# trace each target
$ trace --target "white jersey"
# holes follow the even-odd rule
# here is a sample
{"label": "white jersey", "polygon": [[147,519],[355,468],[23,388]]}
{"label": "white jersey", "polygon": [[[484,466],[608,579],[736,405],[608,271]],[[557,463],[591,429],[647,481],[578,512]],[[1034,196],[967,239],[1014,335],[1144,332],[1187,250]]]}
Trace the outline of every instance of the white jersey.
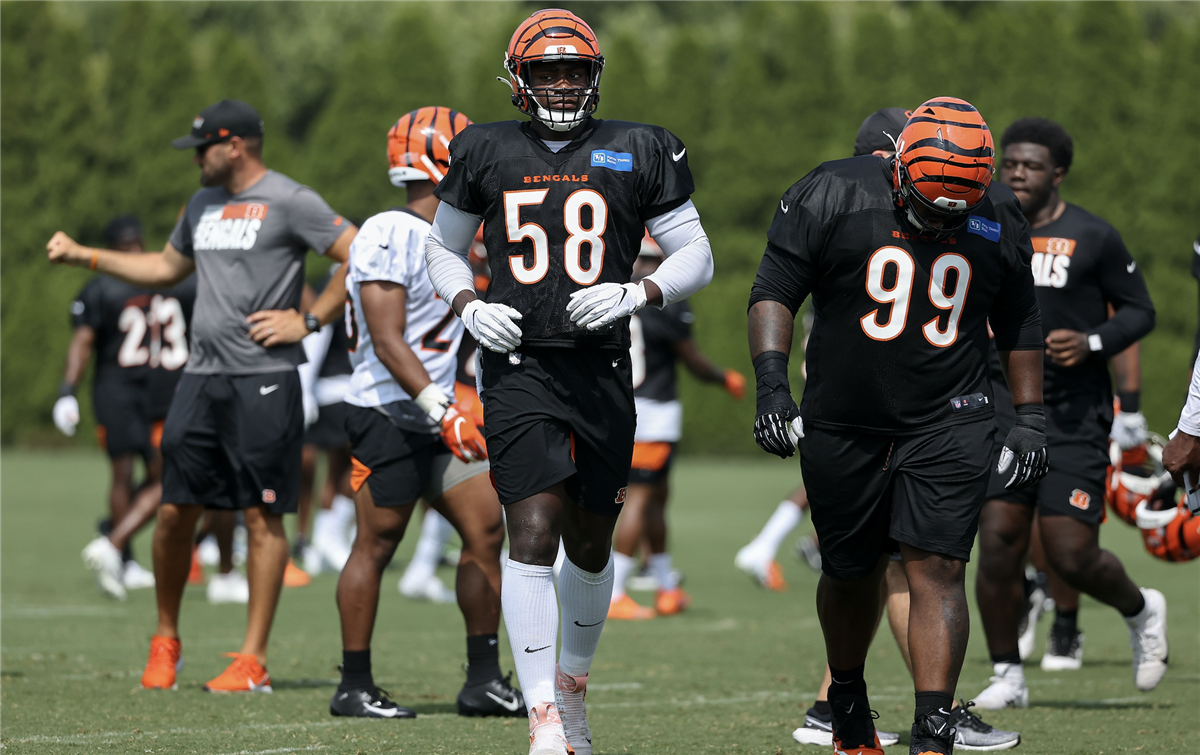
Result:
{"label": "white jersey", "polygon": [[359,407],[378,407],[401,401],[412,401],[412,397],[398,384],[376,355],[372,338],[362,312],[361,284],[372,281],[390,281],[406,288],[406,317],[404,339],[423,364],[431,380],[449,396],[453,396],[457,356],[464,329],[462,322],[436,293],[427,273],[424,248],[431,224],[407,210],[389,210],[369,218],[361,227],[350,248],[346,285],[348,296],[345,319],[353,371],[344,401]]}

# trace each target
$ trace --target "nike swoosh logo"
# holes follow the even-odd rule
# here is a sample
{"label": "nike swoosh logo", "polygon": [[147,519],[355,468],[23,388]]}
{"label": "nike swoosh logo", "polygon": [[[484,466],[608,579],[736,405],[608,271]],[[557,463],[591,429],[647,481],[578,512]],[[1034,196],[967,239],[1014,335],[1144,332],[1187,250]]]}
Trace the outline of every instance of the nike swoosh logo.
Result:
{"label": "nike swoosh logo", "polygon": [[264,396],[269,394],[273,392],[279,388],[279,384],[268,386],[260,386],[259,391],[260,395]]}
{"label": "nike swoosh logo", "polygon": [[506,700],[496,695],[489,691],[488,690],[485,694],[500,705],[511,712],[517,711],[519,707],[519,703],[515,698],[511,700]]}
{"label": "nike swoosh logo", "polygon": [[1136,267],[1136,261],[1132,262],[1128,265],[1126,267],[1128,273],[1132,273]]}
{"label": "nike swoosh logo", "polygon": [[582,628],[587,628],[596,626],[604,622],[603,618],[602,620],[592,624],[582,624],[576,620],[574,624]]}
{"label": "nike swoosh logo", "polygon": [[849,706],[847,707],[846,712],[847,714],[851,713],[853,709],[856,704],[856,701]]}
{"label": "nike swoosh logo", "polygon": [[613,360],[612,365],[614,368],[618,367],[619,363],[619,359],[617,360]]}
{"label": "nike swoosh logo", "polygon": [[785,215],[789,210],[790,206],[789,205],[785,205],[781,199],[780,206],[782,211]]}
{"label": "nike swoosh logo", "polygon": [[686,152],[686,148],[682,149],[678,154],[672,153],[672,157],[673,161],[678,162],[683,156]]}
{"label": "nike swoosh logo", "polygon": [[362,706],[364,710],[372,715],[379,717],[386,717],[388,718],[395,717],[401,712],[397,709],[386,709],[378,707],[373,703]]}
{"label": "nike swoosh logo", "polygon": [[535,653],[547,649],[551,647],[551,645],[547,645],[536,649],[532,649],[527,646],[524,650],[525,653]]}

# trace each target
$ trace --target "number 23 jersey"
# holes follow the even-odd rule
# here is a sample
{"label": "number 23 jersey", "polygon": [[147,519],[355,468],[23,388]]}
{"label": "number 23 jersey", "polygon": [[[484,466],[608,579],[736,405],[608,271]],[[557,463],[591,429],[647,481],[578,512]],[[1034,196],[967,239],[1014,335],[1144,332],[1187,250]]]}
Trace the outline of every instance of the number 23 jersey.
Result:
{"label": "number 23 jersey", "polygon": [[1039,312],[1030,268],[1031,248],[1027,224],[1010,189],[994,181],[984,200],[958,232],[939,240],[918,237],[894,203],[889,162],[870,155],[825,163],[785,192],[777,209],[749,302],[778,301],[795,313],[811,292],[815,318],[807,348],[807,381],[800,410],[805,423],[822,428],[893,434],[915,434],[946,425],[985,419],[993,414],[987,367],[989,319],[1001,350],[1042,349]]}
{"label": "number 23 jersey", "polygon": [[629,349],[628,319],[593,333],[572,323],[566,310],[572,292],[601,283],[628,283],[645,231],[645,221],[683,205],[695,190],[683,144],[666,129],[636,123],[590,119],[583,134],[555,153],[534,134],[528,122],[514,121],[471,125],[458,134],[450,144],[451,165],[435,192],[441,200],[462,211],[482,217],[491,276],[486,300],[509,305],[522,313],[522,345]]}

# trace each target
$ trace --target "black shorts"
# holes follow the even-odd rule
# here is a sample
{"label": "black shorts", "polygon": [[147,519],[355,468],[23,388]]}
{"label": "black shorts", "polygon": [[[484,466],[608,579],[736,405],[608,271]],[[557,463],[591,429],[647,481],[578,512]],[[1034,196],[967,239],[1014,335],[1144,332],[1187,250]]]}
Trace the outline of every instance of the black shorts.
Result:
{"label": "black shorts", "polygon": [[142,380],[123,380],[116,378],[100,378],[95,381],[93,387],[93,401],[97,424],[97,436],[100,444],[111,458],[138,453],[146,462],[152,459],[161,437],[161,425],[156,422],[161,416],[152,416],[146,382]]}
{"label": "black shorts", "polygon": [[319,407],[318,420],[305,430],[303,441],[305,445],[314,445],[322,449],[333,450],[346,448],[349,444],[349,439],[346,428],[346,404],[339,402]]}
{"label": "black shorts", "polygon": [[989,477],[990,453],[994,424],[988,420],[946,427],[915,436],[886,436],[806,427],[799,445],[803,475],[822,556],[822,570],[832,578],[846,580],[864,577],[875,569],[882,554],[893,552],[897,542],[963,560],[969,560]]}
{"label": "black shorts", "polygon": [[618,516],[624,501],[632,460],[636,422],[629,351],[532,347],[518,355],[502,355],[484,349],[481,354],[485,432],[494,481],[501,504],[510,504],[538,493],[566,480],[568,496],[588,511],[607,516]]}
{"label": "black shorts", "polygon": [[259,505],[276,514],[296,512],[298,503],[303,426],[303,412],[299,376],[294,370],[256,375],[183,375],[165,424],[163,439],[164,472],[162,501],[178,504],[202,504],[214,508],[243,509]]}
{"label": "black shorts", "polygon": [[1046,426],[1049,472],[1036,486],[1020,491],[1005,491],[1004,484],[1011,474],[1003,475],[994,472],[1005,439],[1016,419],[1007,388],[994,380],[997,431],[993,448],[992,471],[987,493],[987,500],[997,499],[1035,507],[1041,516],[1068,516],[1092,524],[1099,524],[1104,516],[1104,500],[1109,462],[1109,436],[1112,424],[1112,401],[1102,396],[1081,396],[1046,408]]}
{"label": "black shorts", "polygon": [[676,444],[671,442],[657,441],[655,442],[635,442],[629,480],[629,484],[643,484],[652,485],[668,480]]}

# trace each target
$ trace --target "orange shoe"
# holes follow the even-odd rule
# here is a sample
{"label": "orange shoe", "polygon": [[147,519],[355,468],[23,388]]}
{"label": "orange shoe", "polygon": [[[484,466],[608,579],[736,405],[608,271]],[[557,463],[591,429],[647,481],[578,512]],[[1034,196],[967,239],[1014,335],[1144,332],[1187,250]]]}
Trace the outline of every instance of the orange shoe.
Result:
{"label": "orange shoe", "polygon": [[777,561],[773,560],[767,566],[765,577],[762,583],[765,588],[777,592],[782,592],[786,590],[787,584],[783,577],[781,567]]}
{"label": "orange shoe", "polygon": [[184,664],[181,654],[181,641],[155,635],[151,641],[150,655],[141,680],[141,686],[145,689],[177,689],[176,673],[182,668]]}
{"label": "orange shoe", "polygon": [[656,614],[655,610],[638,604],[626,594],[617,600],[613,601],[610,605],[607,617],[609,619],[635,621],[647,620],[655,618]]}
{"label": "orange shoe", "polygon": [[198,556],[198,548],[194,546],[192,554],[191,566],[188,577],[187,583],[191,585],[204,585],[206,580],[204,568]]}
{"label": "orange shoe", "polygon": [[312,584],[312,578],[307,572],[295,565],[293,561],[289,558],[283,578],[283,583],[284,587],[303,587]]}
{"label": "orange shoe", "polygon": [[669,590],[659,590],[656,595],[655,608],[659,616],[665,616],[679,613],[687,609],[691,603],[691,597],[680,588],[676,588]]}
{"label": "orange shoe", "polygon": [[204,691],[225,693],[234,692],[258,692],[271,693],[272,689],[269,674],[265,668],[259,663],[254,655],[235,653],[225,653],[224,655],[235,659],[223,673],[203,686]]}

